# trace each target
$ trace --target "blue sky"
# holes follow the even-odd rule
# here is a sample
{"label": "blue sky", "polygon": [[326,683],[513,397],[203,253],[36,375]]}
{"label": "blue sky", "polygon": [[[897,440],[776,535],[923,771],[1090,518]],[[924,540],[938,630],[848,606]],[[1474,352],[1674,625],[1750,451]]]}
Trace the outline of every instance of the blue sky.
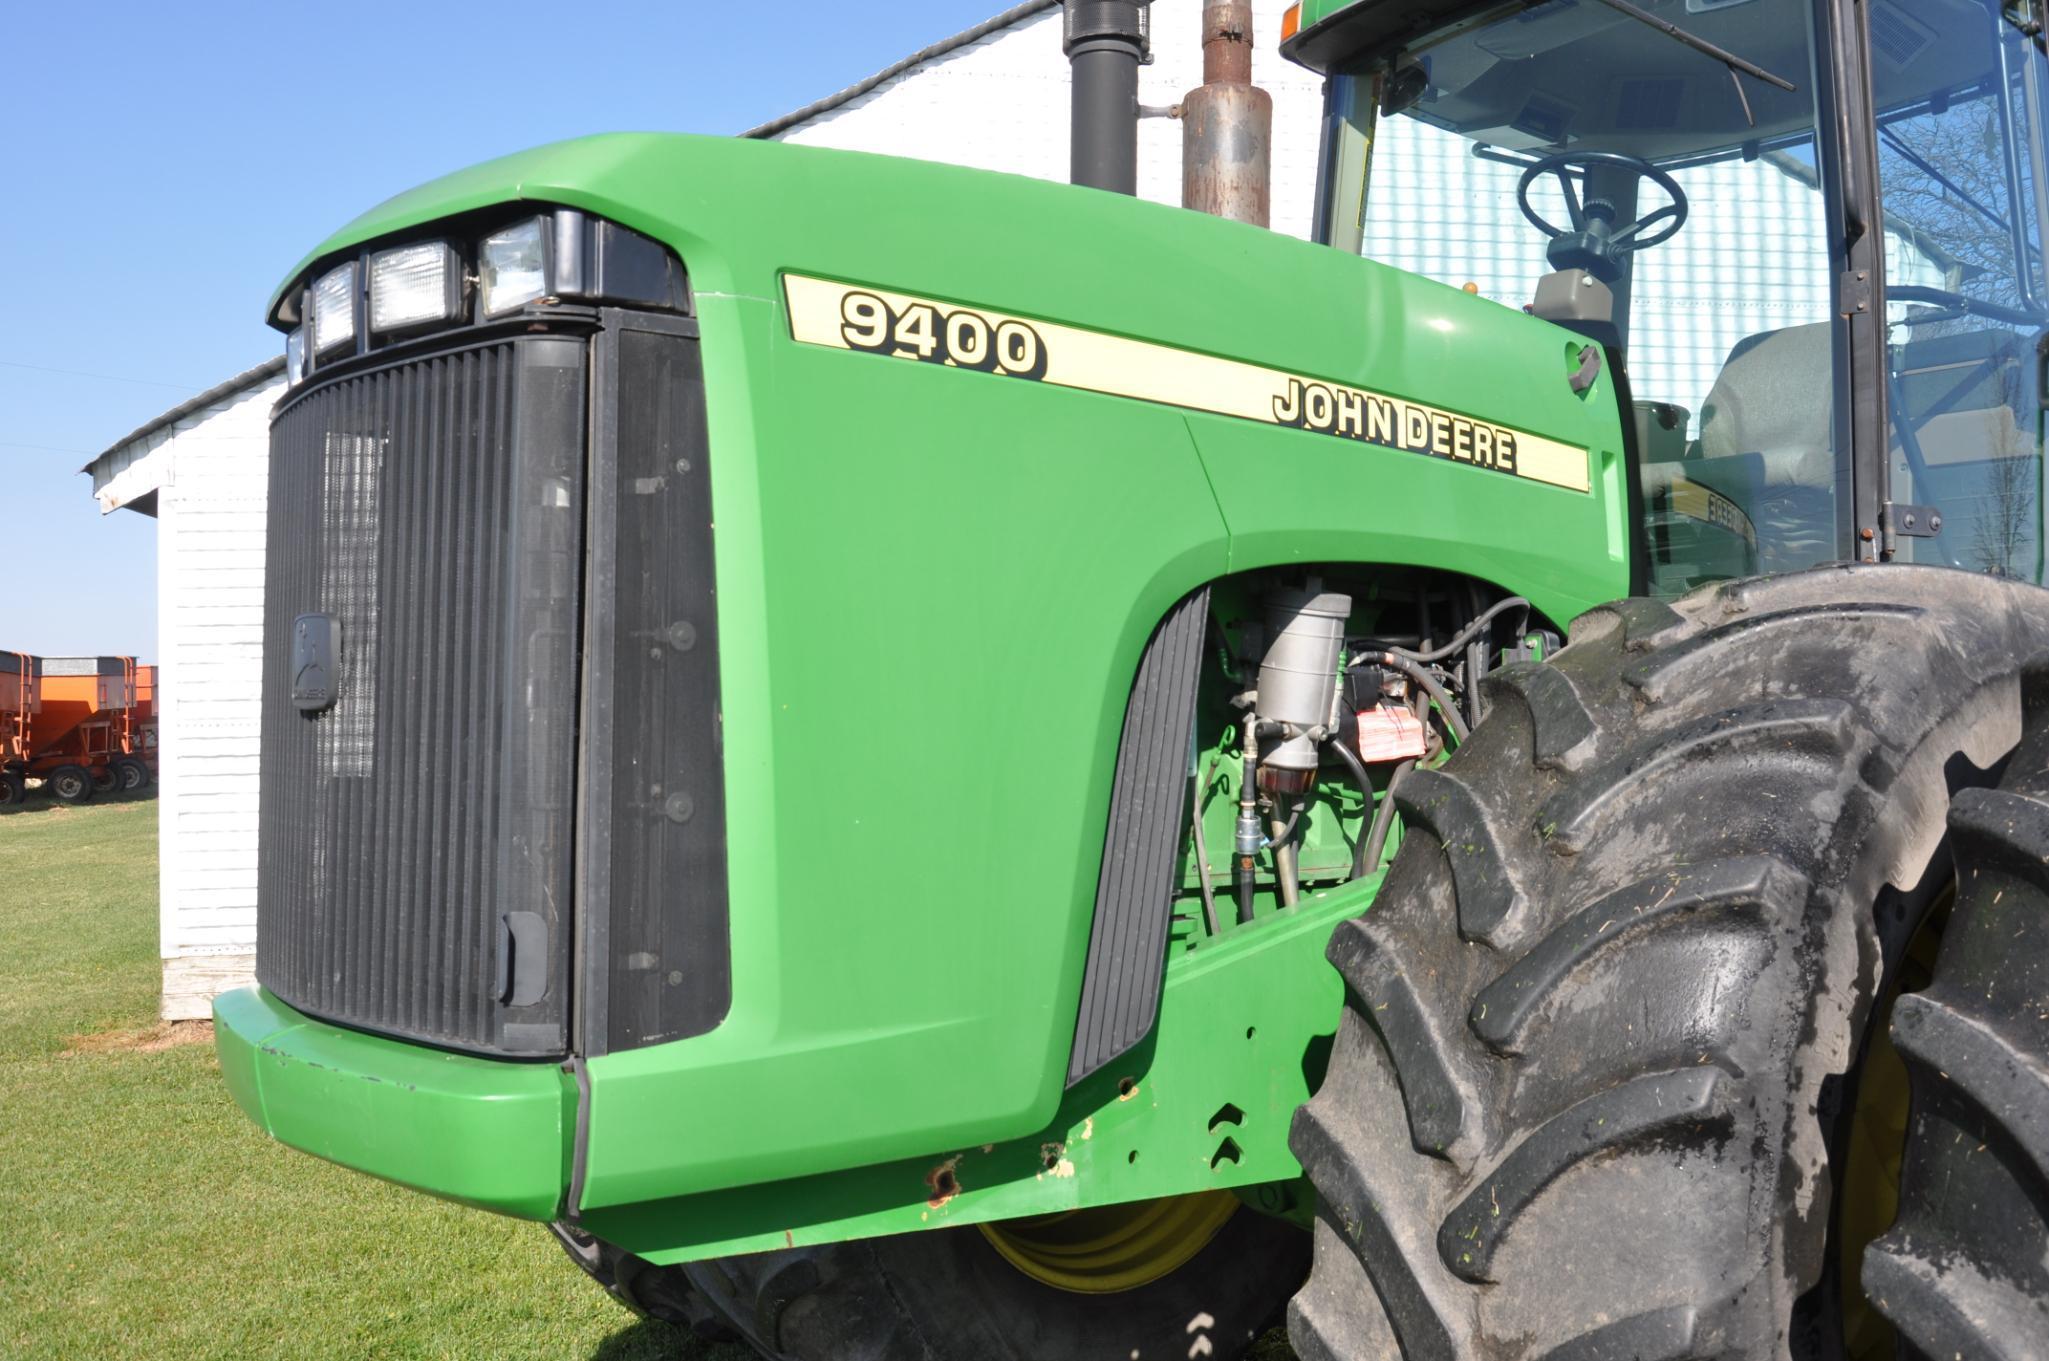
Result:
{"label": "blue sky", "polygon": [[155,521],[126,511],[102,518],[77,468],[125,434],[196,392],[272,355],[280,341],[260,320],[269,291],[305,250],[356,213],[408,186],[491,156],[570,136],[617,129],[734,133],[829,93],[1005,7],[1008,0],[787,0],[671,0],[667,3],[490,3],[170,4],[118,0],[104,5],[20,5],[9,9],[4,169],[8,204],[0,213],[0,650],[155,655]]}

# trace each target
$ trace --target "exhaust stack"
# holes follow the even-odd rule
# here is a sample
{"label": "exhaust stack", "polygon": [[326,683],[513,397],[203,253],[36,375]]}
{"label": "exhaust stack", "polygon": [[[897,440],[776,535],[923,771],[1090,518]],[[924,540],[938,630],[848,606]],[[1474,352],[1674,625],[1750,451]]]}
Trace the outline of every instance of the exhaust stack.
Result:
{"label": "exhaust stack", "polygon": [[1184,165],[1183,206],[1262,227],[1270,226],[1272,119],[1271,94],[1252,84],[1253,16],[1250,0],[1206,0],[1201,20],[1205,83],[1185,96],[1182,105]]}
{"label": "exhaust stack", "polygon": [[1149,58],[1150,0],[1065,0],[1064,50],[1070,61],[1072,76],[1071,179],[1072,183],[1135,196],[1137,175],[1138,67]]}

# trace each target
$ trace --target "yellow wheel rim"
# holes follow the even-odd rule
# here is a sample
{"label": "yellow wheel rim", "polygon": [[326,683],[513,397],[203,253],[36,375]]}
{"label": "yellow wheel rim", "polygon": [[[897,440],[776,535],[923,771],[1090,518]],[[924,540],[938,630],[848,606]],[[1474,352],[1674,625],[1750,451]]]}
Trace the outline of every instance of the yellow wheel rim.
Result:
{"label": "yellow wheel rim", "polygon": [[1956,897],[1953,885],[1938,897],[1908,948],[1893,989],[1880,999],[1860,1082],[1842,1185],[1844,1201],[1839,1211],[1845,1350],[1851,1361],[1892,1361],[1898,1350],[1893,1326],[1867,1302],[1860,1282],[1864,1249],[1890,1228],[1898,1210],[1898,1193],[1908,1125],[1910,1089],[1906,1067],[1889,1038],[1891,1010],[1901,992],[1919,991],[1931,981],[1936,954]]}
{"label": "yellow wheel rim", "polygon": [[1081,1294],[1110,1294],[1136,1289],[1165,1277],[1186,1264],[1210,1242],[1242,1205],[1230,1191],[1212,1191],[977,1225],[998,1253],[1027,1277],[1053,1288]]}

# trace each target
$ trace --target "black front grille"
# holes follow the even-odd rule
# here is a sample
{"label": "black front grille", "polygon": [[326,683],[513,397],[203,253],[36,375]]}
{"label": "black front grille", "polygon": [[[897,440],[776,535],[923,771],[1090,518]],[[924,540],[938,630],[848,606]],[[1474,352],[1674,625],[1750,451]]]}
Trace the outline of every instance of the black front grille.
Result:
{"label": "black front grille", "polygon": [[[274,420],[271,455],[262,739],[258,978],[299,1010],[341,1023],[488,1054],[557,1055],[566,1049],[588,346],[580,338],[539,335],[480,342],[330,381],[295,398]],[[332,630],[336,655],[307,650],[306,638]]]}

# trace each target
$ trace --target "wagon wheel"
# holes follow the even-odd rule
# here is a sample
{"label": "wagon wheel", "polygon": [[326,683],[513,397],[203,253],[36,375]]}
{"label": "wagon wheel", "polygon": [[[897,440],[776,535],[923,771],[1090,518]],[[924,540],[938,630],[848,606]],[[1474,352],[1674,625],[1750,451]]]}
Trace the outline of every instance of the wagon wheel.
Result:
{"label": "wagon wheel", "polygon": [[26,785],[24,777],[17,771],[0,771],[0,807],[12,807],[21,805],[26,799]]}
{"label": "wagon wheel", "polygon": [[146,763],[138,758],[131,755],[116,758],[112,767],[120,791],[131,792],[146,787],[150,782],[150,771]]}
{"label": "wagon wheel", "polygon": [[94,768],[88,771],[96,794],[109,794],[117,792],[122,788],[119,772],[111,765]]}
{"label": "wagon wheel", "polygon": [[47,788],[59,801],[70,804],[81,804],[90,802],[96,791],[92,775],[86,768],[75,765],[66,765],[56,769],[46,779]]}

